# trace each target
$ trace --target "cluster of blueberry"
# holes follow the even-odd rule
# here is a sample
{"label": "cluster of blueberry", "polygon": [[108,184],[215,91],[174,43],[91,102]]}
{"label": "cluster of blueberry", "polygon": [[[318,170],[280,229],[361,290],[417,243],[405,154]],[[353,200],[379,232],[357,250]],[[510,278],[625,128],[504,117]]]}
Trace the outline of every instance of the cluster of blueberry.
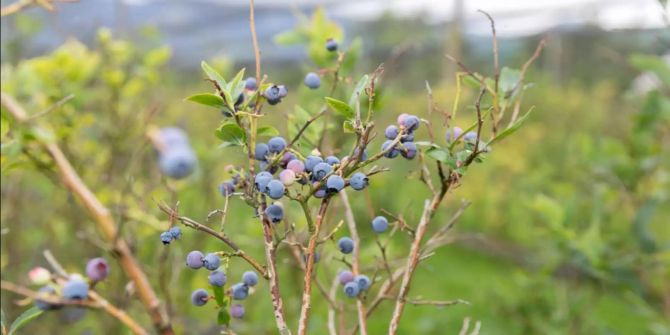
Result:
{"label": "cluster of blueberry", "polygon": [[[43,285],[37,292],[58,296],[66,300],[82,300],[88,297],[90,286],[95,283],[104,280],[109,274],[109,266],[107,262],[104,258],[94,258],[89,260],[86,266],[86,273],[87,279],[79,274],[70,274],[65,282],[57,282],[55,277],[46,269],[41,267],[37,267],[31,270],[28,275],[31,283],[35,285]],[[64,306],[61,304],[56,304],[39,299],[35,299],[35,306],[42,310],[55,310]]]}
{"label": "cluster of blueberry", "polygon": [[[398,126],[394,125],[389,125],[385,130],[384,134],[387,139],[382,145],[382,151],[386,151],[384,156],[387,158],[394,158],[400,155],[407,159],[413,159],[417,153],[417,147],[414,142],[414,133],[418,128],[420,124],[420,119],[416,116],[403,113],[398,116],[397,120]],[[394,145],[394,140],[400,135],[400,143]],[[388,149],[392,146],[393,145],[393,149]]]}
{"label": "cluster of blueberry", "polygon": [[180,239],[182,234],[181,229],[177,226],[173,226],[166,231],[160,234],[160,237],[161,241],[164,245],[168,245],[173,240],[178,240]]}
{"label": "cluster of blueberry", "polygon": [[[224,287],[227,282],[227,277],[224,271],[219,269],[220,265],[220,257],[215,253],[209,253],[205,255],[201,252],[196,250],[189,253],[186,259],[186,264],[189,268],[198,269],[203,267],[211,271],[208,277],[208,281],[211,286],[219,288]],[[233,300],[243,300],[247,298],[249,294],[249,288],[255,286],[258,282],[258,275],[253,271],[247,271],[243,273],[242,281],[231,286],[229,293]],[[192,303],[196,306],[203,306],[212,298],[206,290],[202,289],[197,289],[192,293],[191,298]],[[233,304],[230,309],[230,315],[235,318],[242,318],[245,312],[244,307],[239,304]]]}
{"label": "cluster of blueberry", "polygon": [[159,139],[162,145],[159,158],[159,165],[162,172],[166,175],[172,178],[179,179],[185,178],[193,172],[197,164],[197,158],[195,153],[189,143],[187,135],[181,129],[173,127],[160,129],[159,135]]}

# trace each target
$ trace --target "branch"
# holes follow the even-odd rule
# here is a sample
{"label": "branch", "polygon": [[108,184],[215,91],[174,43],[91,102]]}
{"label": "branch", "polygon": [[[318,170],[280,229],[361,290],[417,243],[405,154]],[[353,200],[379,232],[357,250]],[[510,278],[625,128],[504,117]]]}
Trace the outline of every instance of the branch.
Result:
{"label": "branch", "polygon": [[477,132],[475,144],[474,148],[472,152],[464,162],[462,166],[469,166],[476,157],[479,152],[479,147],[481,136],[481,131],[483,127],[483,120],[480,107],[481,101],[485,92],[486,92],[485,88],[481,88],[480,92],[476,101],[475,105],[477,116]]}
{"label": "branch", "polygon": [[[346,191],[344,189],[339,192],[342,203],[345,210],[345,216],[352,239],[354,242],[354,248],[352,254],[352,269],[354,274],[356,275],[360,274],[360,242],[353,213]],[[358,322],[361,335],[367,335],[367,318],[365,310],[365,306],[362,300],[358,297],[357,302],[357,306]]]}
{"label": "branch", "polygon": [[[126,274],[134,284],[140,300],[151,317],[154,326],[160,334],[174,334],[169,318],[163,309],[144,272],[143,272],[125,240],[119,238],[116,224],[110,212],[97,198],[94,194],[81,179],[57,144],[53,142],[40,142],[41,146],[52,158],[58,170],[62,182],[82,203],[96,222],[104,237],[113,247],[114,252]],[[28,116],[21,106],[10,96],[2,92],[1,97],[1,102],[14,117],[20,122],[29,123]],[[39,128],[38,124],[33,127]]]}

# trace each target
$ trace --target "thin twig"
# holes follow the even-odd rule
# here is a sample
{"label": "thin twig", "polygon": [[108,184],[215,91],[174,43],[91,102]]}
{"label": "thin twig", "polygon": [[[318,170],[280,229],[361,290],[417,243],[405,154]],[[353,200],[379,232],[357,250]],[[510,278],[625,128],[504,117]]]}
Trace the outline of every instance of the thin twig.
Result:
{"label": "thin twig", "polygon": [[[351,237],[354,242],[354,248],[352,254],[352,269],[354,274],[356,275],[360,274],[360,239],[357,230],[354,215],[345,189],[339,192],[342,204],[345,210],[345,216]],[[367,318],[365,310],[365,306],[360,296],[357,300],[357,309],[358,321],[361,335],[367,335]]]}

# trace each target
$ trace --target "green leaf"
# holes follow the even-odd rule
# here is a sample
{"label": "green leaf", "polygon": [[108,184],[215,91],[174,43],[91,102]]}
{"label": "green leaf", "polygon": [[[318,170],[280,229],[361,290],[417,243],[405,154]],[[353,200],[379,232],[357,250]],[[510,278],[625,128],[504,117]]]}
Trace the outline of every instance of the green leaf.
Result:
{"label": "green leaf", "polygon": [[216,136],[224,142],[223,147],[232,146],[243,146],[246,142],[246,135],[244,131],[241,127],[234,123],[223,123],[216,131]]}
{"label": "green leaf", "polygon": [[217,303],[221,308],[225,307],[225,297],[224,290],[222,286],[216,286],[212,285],[211,287],[212,287],[214,294],[215,299]]}
{"label": "green leaf", "polygon": [[10,128],[9,125],[9,121],[4,116],[0,116],[0,137],[3,138],[8,133]]}
{"label": "green leaf", "polygon": [[244,83],[242,80],[244,76],[245,70],[245,68],[242,68],[236,75],[228,84],[226,90],[230,92],[231,96],[237,98],[242,92],[244,87]]}
{"label": "green leaf", "polygon": [[343,123],[343,131],[346,133],[355,133],[355,128],[351,120],[345,120]]}
{"label": "green leaf", "polygon": [[43,311],[36,307],[32,307],[27,310],[23,312],[20,316],[15,319],[10,328],[8,335],[13,335],[18,330],[34,319],[41,315]]}
{"label": "green leaf", "polygon": [[227,107],[223,100],[220,96],[214,94],[208,93],[203,93],[199,94],[191,95],[183,100],[189,101],[208,106],[213,107],[218,109],[227,108]]}
{"label": "green leaf", "polygon": [[427,156],[441,162],[448,163],[450,158],[449,152],[446,150],[442,148],[438,147],[430,147],[425,152]]}
{"label": "green leaf", "polygon": [[271,126],[262,126],[257,128],[257,136],[275,136],[279,135],[279,131],[275,128]]}
{"label": "green leaf", "polygon": [[481,84],[478,80],[469,75],[465,75],[463,76],[462,77],[462,82],[466,85],[472,88],[480,88]]}
{"label": "green leaf", "polygon": [[648,227],[649,223],[655,214],[658,206],[658,201],[654,199],[649,199],[638,210],[633,220],[632,230],[642,251],[648,253],[652,253],[656,251],[657,247],[652,234]]}
{"label": "green leaf", "polygon": [[293,30],[287,31],[281,33],[274,36],[274,43],[284,46],[295,45],[300,44],[304,44],[309,42],[308,35],[304,34],[306,33],[300,29]]}
{"label": "green leaf", "polygon": [[501,71],[499,81],[499,92],[504,95],[509,94],[517,85],[520,79],[521,73],[519,70],[505,67]]}
{"label": "green leaf", "polygon": [[6,319],[4,311],[0,307],[0,331],[2,334],[6,334],[7,333],[6,324]]}
{"label": "green leaf", "polygon": [[344,102],[330,97],[326,97],[326,102],[331,109],[339,114],[343,116],[347,119],[353,119],[354,117],[354,111],[348,104]]}
{"label": "green leaf", "polygon": [[201,61],[201,66],[203,70],[206,74],[209,79],[217,82],[222,89],[226,87],[226,82],[224,78],[213,68],[204,61]]}
{"label": "green leaf", "polygon": [[352,108],[355,108],[355,104],[359,101],[361,93],[365,88],[368,83],[369,79],[369,75],[366,74],[360,79],[351,95],[349,102],[349,106]]}
{"label": "green leaf", "polygon": [[228,326],[230,322],[231,318],[227,308],[220,308],[218,312],[217,321],[218,324]]}
{"label": "green leaf", "polygon": [[495,143],[501,140],[517,131],[523,124],[532,112],[533,111],[533,107],[531,107],[527,113],[521,117],[517,119],[514,123],[500,133],[488,143],[488,147]]}

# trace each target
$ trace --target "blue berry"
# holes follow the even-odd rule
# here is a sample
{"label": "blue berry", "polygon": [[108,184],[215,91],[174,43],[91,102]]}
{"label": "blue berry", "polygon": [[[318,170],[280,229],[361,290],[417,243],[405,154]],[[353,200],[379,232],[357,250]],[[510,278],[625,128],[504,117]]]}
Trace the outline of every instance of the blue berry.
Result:
{"label": "blue berry", "polygon": [[376,216],[372,221],[372,226],[373,230],[377,233],[381,233],[386,231],[388,228],[388,221],[385,217],[381,216]]}
{"label": "blue berry", "polygon": [[204,256],[202,252],[196,250],[189,252],[189,253],[186,258],[186,265],[190,268],[194,269],[198,269],[202,267],[204,264],[203,262]]}
{"label": "blue berry", "polygon": [[72,278],[63,285],[62,290],[62,295],[65,299],[74,300],[81,300],[86,298],[88,294],[89,286],[87,282],[80,278]]}
{"label": "blue berry", "polygon": [[365,188],[369,183],[369,179],[364,173],[358,172],[352,175],[349,181],[350,186],[355,190],[361,190]]}
{"label": "blue berry", "polygon": [[255,179],[255,185],[258,190],[263,191],[265,190],[269,182],[272,181],[272,174],[268,172],[264,171],[263,171],[256,174]]}
{"label": "blue berry", "polygon": [[401,138],[400,142],[403,143],[410,142],[414,141],[414,133],[408,133],[410,134],[405,134],[401,136]]}
{"label": "blue berry", "polygon": [[464,141],[474,143],[476,142],[477,135],[476,132],[467,132],[463,137]]}
{"label": "blue berry", "polygon": [[172,238],[177,240],[181,238],[182,234],[181,228],[177,226],[173,226],[167,231],[171,234]]}
{"label": "blue berry", "polygon": [[332,171],[332,167],[328,164],[324,162],[323,162],[316,164],[313,169],[312,174],[313,180],[321,180],[325,178]]}
{"label": "blue berry", "polygon": [[269,220],[273,223],[279,223],[283,218],[283,212],[284,212],[282,207],[276,204],[271,204],[273,205],[269,205],[265,210],[265,213]]}
{"label": "blue berry", "polygon": [[287,168],[288,163],[291,161],[295,160],[296,158],[295,154],[294,154],[290,152],[285,152],[281,160],[281,164],[282,168]]}
{"label": "blue berry", "polygon": [[397,126],[391,125],[389,125],[385,130],[385,137],[390,140],[391,140],[395,139],[398,135],[399,134],[399,130]]}
{"label": "blue berry", "polygon": [[213,271],[220,267],[220,260],[219,256],[215,253],[208,253],[203,259],[203,266],[207,269],[211,271]]}
{"label": "blue berry", "polygon": [[252,77],[250,77],[245,80],[245,89],[253,91],[257,89],[257,83],[256,78]]}
{"label": "blue berry", "polygon": [[239,319],[243,318],[245,314],[245,310],[243,306],[239,304],[233,304],[231,307],[230,311],[230,315],[234,318]]}
{"label": "blue berry", "polygon": [[344,180],[341,176],[337,175],[333,175],[329,176],[326,183],[327,191],[330,193],[336,193],[343,189],[345,185],[345,181]]}
{"label": "blue berry", "polygon": [[338,247],[340,251],[344,254],[349,254],[353,251],[354,247],[354,240],[349,237],[343,237],[338,240]]}
{"label": "blue berry", "polygon": [[165,245],[169,245],[173,238],[172,235],[169,231],[165,231],[160,234],[160,236],[161,242]]}
{"label": "blue berry", "polygon": [[367,276],[363,275],[358,275],[354,277],[354,282],[357,284],[360,291],[364,291],[368,289],[370,287],[371,283],[370,279]]}
{"label": "blue berry", "polygon": [[255,148],[255,152],[254,156],[256,160],[261,161],[265,161],[267,160],[267,156],[269,152],[269,148],[268,144],[262,143],[257,143]]}
{"label": "blue berry", "polygon": [[[61,307],[61,305],[48,303],[48,302],[38,299],[37,298],[34,302],[35,306],[39,309],[44,311],[49,310],[56,309]],[[43,286],[37,291],[40,293],[54,295],[56,294],[56,290],[51,286]]]}
{"label": "blue berry", "polygon": [[332,166],[340,163],[340,160],[336,157],[331,155],[331,156],[326,157],[325,162],[328,164]]}
{"label": "blue berry", "polygon": [[181,146],[169,149],[162,153],[159,158],[159,165],[162,172],[166,175],[172,178],[179,179],[185,178],[193,172],[197,164],[197,158],[194,152],[188,147]]}
{"label": "blue berry", "polygon": [[413,115],[407,115],[402,119],[402,123],[399,124],[406,130],[406,132],[410,133],[418,129],[420,122],[419,118]]}
{"label": "blue berry", "polygon": [[263,92],[263,95],[266,99],[270,105],[274,105],[278,104],[281,100],[283,96],[285,96],[287,92],[286,88],[282,85],[278,86],[277,85],[273,85],[269,87]]}
{"label": "blue berry", "polygon": [[297,159],[293,159],[287,164],[286,168],[293,171],[297,174],[297,173],[301,173],[305,171],[305,166],[303,162]]}
{"label": "blue berry", "polygon": [[447,144],[448,143],[450,143],[457,139],[459,137],[460,137],[463,131],[460,127],[453,127],[453,130],[447,130],[445,136]]}
{"label": "blue berry", "polygon": [[416,145],[412,142],[407,142],[402,144],[402,148],[400,150],[402,156],[407,159],[414,159],[417,154],[417,149]]}
{"label": "blue berry", "polygon": [[289,169],[287,169],[282,171],[279,175],[279,179],[285,186],[289,186],[293,184],[296,180],[296,175],[294,171]]}
{"label": "blue berry", "polygon": [[280,85],[278,86],[279,94],[280,98],[282,98],[286,97],[288,93],[287,89],[284,85]]}
{"label": "blue berry", "polygon": [[101,281],[105,279],[109,274],[109,266],[107,262],[104,258],[99,257],[89,260],[86,266],[86,274],[89,279],[93,281]]}
{"label": "blue berry", "polygon": [[[319,189],[314,192],[314,197],[319,199],[324,198],[327,194],[327,189],[325,185],[322,185]],[[312,184],[314,185],[318,184],[316,183]]]}
{"label": "blue berry", "polygon": [[308,72],[304,79],[304,83],[308,88],[312,89],[316,89],[320,87],[321,80],[317,73],[312,72]]}
{"label": "blue berry", "polygon": [[235,183],[231,180],[223,182],[219,186],[219,193],[223,196],[229,196],[233,194],[235,190]]}
{"label": "blue berry", "polygon": [[194,291],[193,290],[191,297],[191,301],[193,305],[197,306],[201,306],[205,305],[208,301],[209,299],[209,295],[206,290],[202,289],[198,289]]}
{"label": "blue berry", "polygon": [[271,198],[277,200],[281,198],[284,195],[285,189],[284,185],[278,180],[272,180],[267,183],[265,190],[265,193]]}
{"label": "blue berry", "polygon": [[250,287],[251,287],[255,286],[258,282],[258,275],[253,271],[247,271],[243,273],[242,280],[244,284]]}
{"label": "blue berry", "polygon": [[331,52],[333,52],[337,50],[338,48],[338,44],[334,39],[330,38],[326,40],[326,49]]}
{"label": "blue berry", "polygon": [[387,151],[386,150],[391,146],[393,141],[389,140],[388,140],[383,143],[381,147],[382,151],[386,151],[383,157],[389,158],[393,158],[397,157],[400,153],[396,146],[392,149]]}
{"label": "blue berry", "polygon": [[224,286],[227,281],[227,277],[225,273],[223,271],[219,270],[215,270],[209,274],[208,279],[209,283],[213,286],[220,287]]}
{"label": "blue berry", "polygon": [[358,285],[357,283],[353,281],[346,284],[345,284],[343,289],[345,294],[349,297],[353,298],[357,296],[358,295],[360,290]]}
{"label": "blue berry", "polygon": [[323,158],[316,156],[308,156],[305,161],[304,166],[305,171],[310,172],[312,172],[315,166],[318,164],[323,162]]}
{"label": "blue berry", "polygon": [[[234,104],[235,107],[239,107],[244,101],[245,97],[243,93],[240,93],[237,98]],[[231,115],[232,117],[232,112]]]}
{"label": "blue berry", "polygon": [[269,151],[272,153],[278,153],[283,150],[286,146],[286,142],[284,138],[278,136],[270,139],[268,142]]}
{"label": "blue berry", "polygon": [[179,128],[173,127],[167,127],[161,129],[159,133],[159,137],[161,141],[169,150],[175,147],[188,146],[189,142],[188,138],[185,132]]}
{"label": "blue berry", "polygon": [[243,283],[237,283],[231,287],[231,293],[234,300],[243,300],[247,298],[248,297],[249,287]]}
{"label": "blue berry", "polygon": [[338,275],[338,279],[341,285],[344,285],[354,280],[354,276],[352,272],[348,270],[342,270]]}

